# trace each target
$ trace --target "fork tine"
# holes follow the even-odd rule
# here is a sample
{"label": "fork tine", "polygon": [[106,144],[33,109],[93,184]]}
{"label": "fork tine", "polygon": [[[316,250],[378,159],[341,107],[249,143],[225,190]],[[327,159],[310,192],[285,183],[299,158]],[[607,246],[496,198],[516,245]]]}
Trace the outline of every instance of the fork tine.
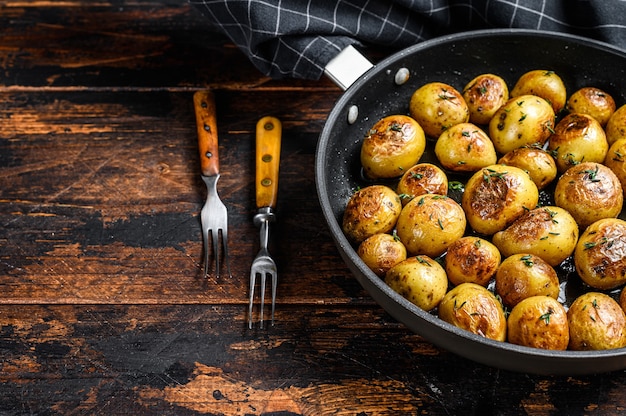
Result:
{"label": "fork tine", "polygon": [[215,273],[217,278],[221,277],[220,276],[220,265],[219,252],[218,237],[219,231],[217,230],[209,230],[210,235],[211,233],[212,240],[213,254],[215,262]]}
{"label": "fork tine", "polygon": [[223,253],[223,260],[226,266],[227,276],[232,277],[230,269],[229,255],[228,250],[228,233],[227,231],[222,229],[221,232],[222,239]]}
{"label": "fork tine", "polygon": [[261,278],[260,285],[261,283],[260,291],[261,295],[260,320],[260,328],[263,329],[264,325],[264,320],[265,298],[265,293],[266,277],[266,273],[264,272],[262,273],[261,274]]}
{"label": "fork tine", "polygon": [[274,272],[270,274],[272,289],[271,287],[272,292],[271,313],[271,323],[272,327],[274,324],[274,320],[275,304],[276,298],[277,280],[277,276]]}
{"label": "fork tine", "polygon": [[253,323],[253,310],[254,296],[256,277],[256,272],[253,270],[251,270],[250,277],[250,288],[249,293],[250,291],[249,300],[249,312],[248,316],[249,318],[248,322],[249,326],[249,329],[252,329]]}

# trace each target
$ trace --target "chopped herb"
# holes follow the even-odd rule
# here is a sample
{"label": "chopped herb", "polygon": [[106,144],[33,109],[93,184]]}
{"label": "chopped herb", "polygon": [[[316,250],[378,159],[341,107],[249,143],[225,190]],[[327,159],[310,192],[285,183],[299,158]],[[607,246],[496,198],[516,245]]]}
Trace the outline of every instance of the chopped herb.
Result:
{"label": "chopped herb", "polygon": [[463,184],[462,182],[456,181],[450,181],[449,184],[449,188],[455,190],[462,190],[464,185]]}
{"label": "chopped herb", "polygon": [[550,310],[549,311],[539,317],[539,319],[544,321],[547,324],[551,323],[550,322],[550,317],[553,312],[554,311]]}
{"label": "chopped herb", "polygon": [[421,256],[416,256],[416,259],[419,263],[424,264],[428,266],[431,266],[431,264],[425,259]]}
{"label": "chopped herb", "polygon": [[588,175],[587,178],[592,182],[600,182],[600,180],[597,176],[599,170],[599,166],[597,164],[595,168],[596,169],[589,169],[585,170],[582,172],[580,173]]}
{"label": "chopped herb", "polygon": [[530,255],[525,255],[520,258],[520,259],[527,267],[531,267],[535,264],[534,263],[532,260],[532,256]]}
{"label": "chopped herb", "polygon": [[417,172],[412,172],[410,176],[414,179],[418,179],[418,180],[423,178],[425,176],[421,173]]}
{"label": "chopped herb", "polygon": [[444,226],[442,220],[440,219],[436,220],[438,221],[438,224],[441,230],[444,230]]}

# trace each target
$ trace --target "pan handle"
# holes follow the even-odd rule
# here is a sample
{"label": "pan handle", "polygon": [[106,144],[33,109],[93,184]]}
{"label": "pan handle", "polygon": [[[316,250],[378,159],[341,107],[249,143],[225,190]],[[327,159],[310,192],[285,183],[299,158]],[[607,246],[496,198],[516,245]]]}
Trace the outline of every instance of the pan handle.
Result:
{"label": "pan handle", "polygon": [[373,67],[373,64],[351,45],[349,45],[330,61],[325,65],[324,73],[328,78],[345,91],[360,77]]}

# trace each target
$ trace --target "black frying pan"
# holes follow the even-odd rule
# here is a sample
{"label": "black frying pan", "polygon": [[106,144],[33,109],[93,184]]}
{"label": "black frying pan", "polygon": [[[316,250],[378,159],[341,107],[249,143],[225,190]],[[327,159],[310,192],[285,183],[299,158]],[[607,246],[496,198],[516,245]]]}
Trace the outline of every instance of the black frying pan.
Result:
{"label": "black frying pan", "polygon": [[[602,43],[567,35],[525,30],[487,30],[448,36],[421,43],[395,54],[376,65],[353,84],[338,101],[330,114],[319,140],[316,156],[316,184],[323,213],[341,255],[359,282],[389,314],[434,344],[457,354],[484,364],[504,369],[529,373],[570,375],[606,372],[626,368],[626,349],[588,352],[562,351],[547,351],[490,340],[459,329],[420,309],[393,291],[361,261],[341,230],[341,221],[345,205],[355,189],[367,184],[361,180],[359,156],[361,141],[374,122],[386,115],[408,113],[408,105],[412,92],[425,83],[433,81],[445,82],[461,90],[474,76],[488,72],[502,76],[511,88],[519,76],[528,70],[543,69],[554,70],[563,79],[569,94],[581,87],[592,86],[605,90],[613,96],[618,107],[626,103],[626,52]],[[410,70],[410,79],[399,86],[395,81],[395,76],[402,67]],[[626,219],[624,211],[620,217]]]}

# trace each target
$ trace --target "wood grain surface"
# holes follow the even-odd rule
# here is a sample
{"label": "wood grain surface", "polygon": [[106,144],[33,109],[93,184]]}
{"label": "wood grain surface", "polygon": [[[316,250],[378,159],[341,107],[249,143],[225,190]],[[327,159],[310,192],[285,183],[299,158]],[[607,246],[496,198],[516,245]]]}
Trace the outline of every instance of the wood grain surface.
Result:
{"label": "wood grain surface", "polygon": [[[257,72],[244,56],[187,3],[180,1],[31,1],[0,1],[0,301],[0,415],[519,415],[618,415],[626,412],[626,372],[574,377],[548,377],[509,372],[480,365],[437,348],[390,317],[365,293],[339,257],[319,210],[313,172],[316,140],[340,91],[328,81],[269,80]],[[275,327],[247,330],[248,272],[258,246],[258,231],[251,220],[256,211],[254,183],[256,121],[268,115],[280,118],[283,128],[279,191],[271,249],[280,271]],[[192,96],[195,91],[208,88],[215,90],[221,170],[219,194],[229,210],[232,278],[203,278],[199,213],[207,191],[201,180]]]}

